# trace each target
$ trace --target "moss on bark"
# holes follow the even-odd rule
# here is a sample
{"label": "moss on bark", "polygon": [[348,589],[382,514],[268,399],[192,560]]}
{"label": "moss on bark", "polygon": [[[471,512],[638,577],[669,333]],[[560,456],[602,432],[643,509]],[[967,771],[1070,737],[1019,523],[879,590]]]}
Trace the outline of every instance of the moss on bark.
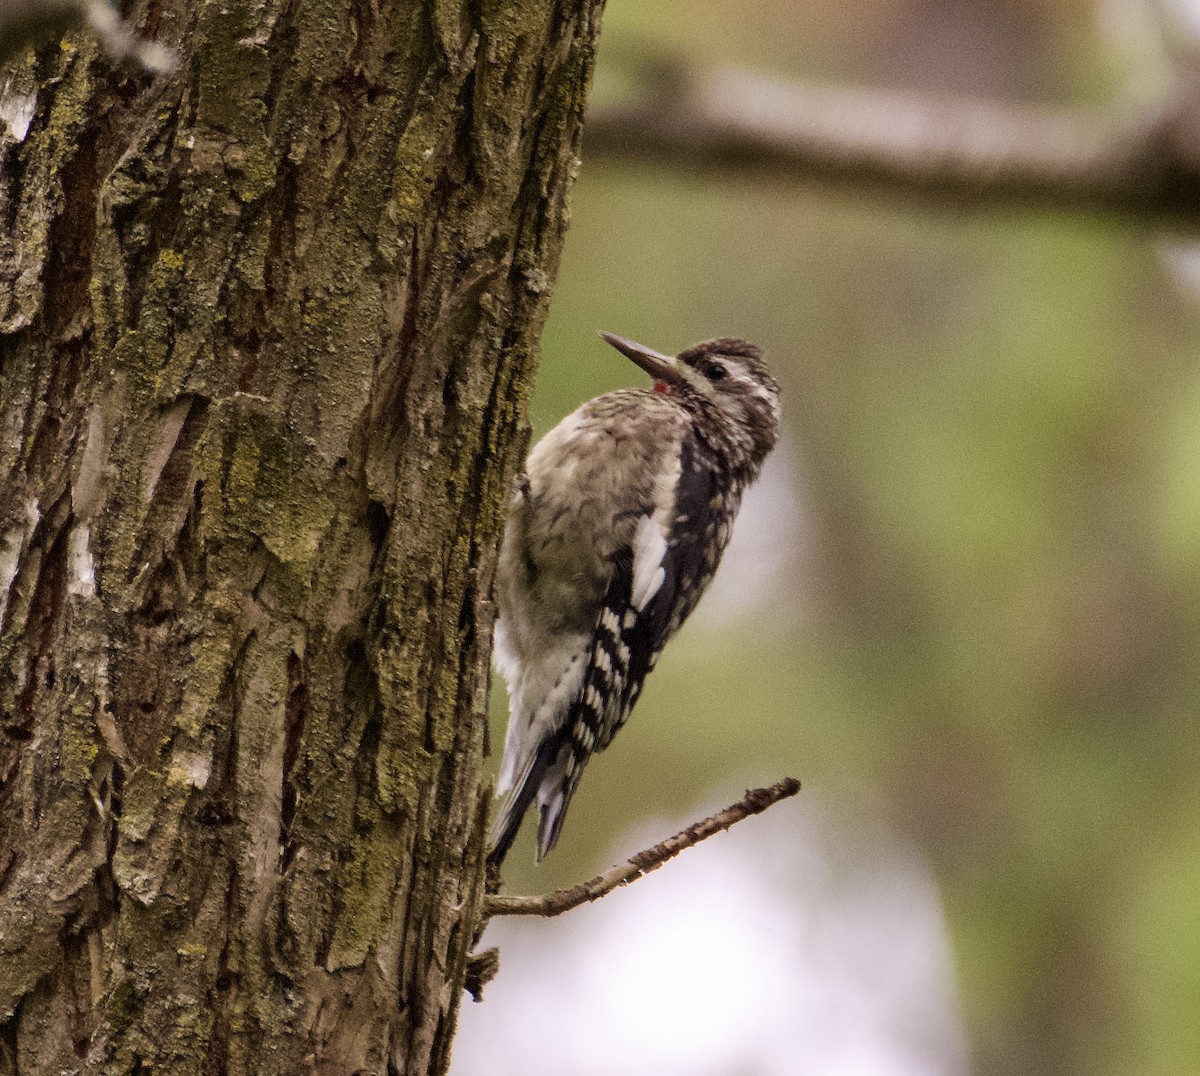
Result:
{"label": "moss on bark", "polygon": [[0,251],[0,673],[0,1070],[205,1073],[444,1072],[481,893],[484,796],[481,780],[494,555],[524,422],[525,394],[561,246],[599,20],[600,3],[230,4],[170,0],[142,14],[181,54],[178,74],[164,79],[115,70],[84,40],[45,47],[25,57],[9,86],[37,87],[35,117],[25,140],[0,133],[0,208],[15,225]]}

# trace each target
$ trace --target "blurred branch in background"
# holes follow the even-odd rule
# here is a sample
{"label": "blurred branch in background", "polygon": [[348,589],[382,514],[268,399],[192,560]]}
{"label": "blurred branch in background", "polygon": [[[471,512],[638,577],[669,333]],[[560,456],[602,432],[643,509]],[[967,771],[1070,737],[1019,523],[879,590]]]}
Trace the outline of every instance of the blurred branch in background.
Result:
{"label": "blurred branch in background", "polygon": [[586,155],[626,157],[676,168],[735,168],[747,174],[770,173],[804,181],[818,179],[869,186],[964,204],[1019,204],[1096,212],[1162,223],[1187,231],[1200,225],[1200,84],[1182,83],[1173,97],[1135,111],[1114,105],[1106,109],[1051,109],[881,91],[788,83],[736,69],[701,68],[660,56],[638,65],[639,92],[633,103],[592,102],[586,129]]}
{"label": "blurred branch in background", "polygon": [[168,73],[176,67],[176,56],[173,49],[136,33],[124,20],[110,0],[0,0],[0,64],[17,55],[25,46],[58,37],[79,24],[84,24],[94,33],[113,62],[132,60],[151,73]]}

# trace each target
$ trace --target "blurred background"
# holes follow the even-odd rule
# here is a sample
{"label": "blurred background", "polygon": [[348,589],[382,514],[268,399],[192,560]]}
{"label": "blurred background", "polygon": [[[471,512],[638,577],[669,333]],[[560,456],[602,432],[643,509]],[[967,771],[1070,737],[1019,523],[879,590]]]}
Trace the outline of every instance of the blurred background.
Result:
{"label": "blurred background", "polygon": [[[588,769],[557,851],[537,868],[528,831],[505,863],[507,892],[542,892],[581,880],[760,786],[792,774],[805,791],[595,905],[549,921],[495,921],[483,942],[501,947],[501,968],[482,1005],[463,1005],[454,1076],[668,1074],[683,1076],[1169,1074],[1200,1073],[1200,732],[1195,721],[1200,627],[1200,254],[1187,237],[1121,218],[1027,209],[983,210],[731,170],[698,172],[586,152],[530,414],[537,437],[586,398],[644,378],[594,334],[605,328],[671,353],[710,336],[741,335],[763,346],[785,390],[785,435],[744,508],[721,575],[654,672],[630,725]],[[593,105],[627,93],[629,66],[659,51],[689,65],[741,67],[789,79],[1048,105],[1085,105],[1153,97],[1192,56],[1193,9],[1132,0],[741,0],[609,0]],[[507,704],[497,685],[492,744],[499,754]]]}

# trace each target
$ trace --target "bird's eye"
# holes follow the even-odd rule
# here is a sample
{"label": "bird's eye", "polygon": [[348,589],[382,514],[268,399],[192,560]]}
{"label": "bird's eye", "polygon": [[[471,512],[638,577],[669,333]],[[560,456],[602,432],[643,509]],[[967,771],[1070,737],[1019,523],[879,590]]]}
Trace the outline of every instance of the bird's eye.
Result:
{"label": "bird's eye", "polygon": [[725,366],[720,363],[710,363],[704,373],[710,381],[715,382],[722,380],[726,377],[728,372]]}

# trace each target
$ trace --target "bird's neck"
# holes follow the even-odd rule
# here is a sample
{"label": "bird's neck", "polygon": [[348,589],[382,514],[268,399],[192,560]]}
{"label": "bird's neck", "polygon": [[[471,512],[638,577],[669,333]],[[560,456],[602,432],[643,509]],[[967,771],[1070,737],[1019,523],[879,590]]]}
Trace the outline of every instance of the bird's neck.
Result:
{"label": "bird's neck", "polygon": [[744,483],[748,483],[756,477],[762,461],[751,436],[748,431],[711,402],[695,394],[689,393],[681,401],[694,417],[693,428],[697,436],[715,454],[721,458],[726,469]]}

